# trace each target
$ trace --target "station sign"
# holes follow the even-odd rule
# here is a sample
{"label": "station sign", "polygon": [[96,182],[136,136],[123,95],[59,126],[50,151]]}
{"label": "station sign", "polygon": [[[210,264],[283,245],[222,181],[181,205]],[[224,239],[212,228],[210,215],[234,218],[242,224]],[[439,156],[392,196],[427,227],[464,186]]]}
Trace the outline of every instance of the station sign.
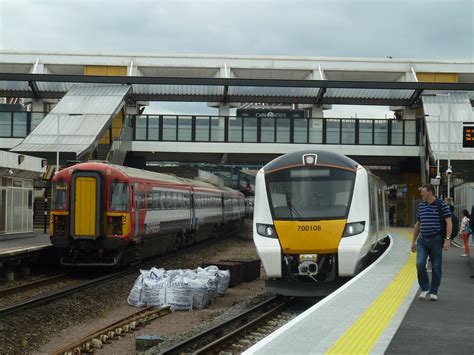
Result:
{"label": "station sign", "polygon": [[286,119],[293,118],[304,118],[304,110],[279,109],[237,109],[236,112],[237,117],[241,117],[270,118],[288,118]]}
{"label": "station sign", "polygon": [[474,126],[464,126],[463,129],[463,148],[474,148]]}

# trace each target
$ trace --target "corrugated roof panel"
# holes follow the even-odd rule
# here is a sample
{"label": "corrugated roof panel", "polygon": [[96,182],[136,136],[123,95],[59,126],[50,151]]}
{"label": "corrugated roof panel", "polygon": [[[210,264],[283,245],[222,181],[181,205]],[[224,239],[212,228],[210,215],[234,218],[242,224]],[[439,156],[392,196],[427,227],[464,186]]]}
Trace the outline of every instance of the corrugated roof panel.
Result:
{"label": "corrugated roof panel", "polygon": [[[78,156],[85,152],[95,145],[117,112],[122,107],[125,98],[131,89],[129,85],[102,85],[76,84],[41,122],[31,134],[19,145],[11,150],[21,152],[53,152],[58,149],[62,152],[74,152]],[[59,136],[58,133],[58,122],[59,124]]]}
{"label": "corrugated roof panel", "polygon": [[232,96],[254,96],[256,97],[261,96],[284,97],[310,97],[317,96],[320,88],[306,88],[284,87],[261,87],[239,86],[230,86],[228,94]]}
{"label": "corrugated roof panel", "polygon": [[338,98],[344,98],[367,99],[409,99],[414,91],[412,90],[404,90],[382,89],[357,89],[335,88],[328,88],[325,94],[325,97]]}
{"label": "corrugated roof panel", "polygon": [[75,84],[76,83],[66,82],[44,82],[38,81],[36,83],[40,92],[68,92]]}
{"label": "corrugated roof panel", "polygon": [[152,85],[134,84],[133,87],[133,94],[156,95],[174,95],[209,96],[214,96],[223,95],[224,90],[223,86],[192,85]]}
{"label": "corrugated roof panel", "polygon": [[0,90],[11,91],[31,91],[31,89],[27,81],[0,81]]}

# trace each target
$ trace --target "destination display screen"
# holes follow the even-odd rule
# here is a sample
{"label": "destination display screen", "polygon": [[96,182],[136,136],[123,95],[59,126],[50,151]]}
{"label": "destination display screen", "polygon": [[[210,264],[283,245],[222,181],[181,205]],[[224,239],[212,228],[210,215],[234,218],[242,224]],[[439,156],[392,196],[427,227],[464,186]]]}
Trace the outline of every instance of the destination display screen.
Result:
{"label": "destination display screen", "polygon": [[463,147],[466,148],[474,148],[474,126],[464,126],[463,129]]}

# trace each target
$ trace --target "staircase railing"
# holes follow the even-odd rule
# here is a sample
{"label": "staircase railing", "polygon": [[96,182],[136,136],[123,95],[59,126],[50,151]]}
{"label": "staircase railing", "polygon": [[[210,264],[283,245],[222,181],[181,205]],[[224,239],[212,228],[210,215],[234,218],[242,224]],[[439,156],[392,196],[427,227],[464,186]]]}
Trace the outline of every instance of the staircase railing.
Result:
{"label": "staircase railing", "polygon": [[128,124],[125,121],[120,131],[120,135],[113,140],[111,148],[107,156],[107,161],[112,164],[123,165],[127,153],[131,148],[131,142],[133,138],[133,128]]}

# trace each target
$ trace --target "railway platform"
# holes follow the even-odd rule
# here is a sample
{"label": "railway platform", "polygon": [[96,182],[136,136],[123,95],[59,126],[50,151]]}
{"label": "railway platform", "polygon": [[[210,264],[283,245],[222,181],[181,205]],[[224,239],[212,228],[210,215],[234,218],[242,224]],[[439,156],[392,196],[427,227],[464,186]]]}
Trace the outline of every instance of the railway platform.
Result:
{"label": "railway platform", "polygon": [[53,255],[53,249],[48,235],[40,232],[30,232],[32,233],[27,233],[3,235],[0,236],[0,274],[5,278],[11,280],[14,278],[15,271],[19,265],[23,265],[22,270],[24,274],[28,269],[27,265],[32,261],[36,261],[39,257]]}
{"label": "railway platform", "polygon": [[386,253],[368,268],[330,295],[249,349],[243,354],[273,354],[277,353],[300,354],[341,354],[346,353],[399,354],[440,353],[461,354],[474,354],[474,339],[472,331],[474,322],[474,278],[470,278],[473,273],[471,258],[460,257],[461,249],[452,247],[443,255],[443,276],[438,301],[418,300],[419,288],[416,276],[415,254],[410,252],[411,237],[412,229],[393,229],[390,233],[393,241]]}

